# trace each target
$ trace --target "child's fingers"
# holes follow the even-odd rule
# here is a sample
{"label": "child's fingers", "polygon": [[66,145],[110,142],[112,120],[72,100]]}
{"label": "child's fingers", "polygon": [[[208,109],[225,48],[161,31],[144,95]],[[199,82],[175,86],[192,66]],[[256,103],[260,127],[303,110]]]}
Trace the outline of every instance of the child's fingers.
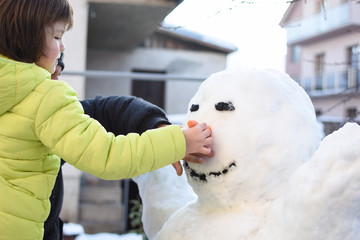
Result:
{"label": "child's fingers", "polygon": [[215,156],[215,152],[211,150],[210,154],[206,157],[211,158]]}
{"label": "child's fingers", "polygon": [[204,155],[209,155],[211,152],[211,148],[206,147],[202,147],[201,152],[200,153]]}
{"label": "child's fingers", "polygon": [[206,143],[204,145],[208,147],[213,143],[213,138],[211,137],[207,137],[204,142]]}
{"label": "child's fingers", "polygon": [[202,157],[211,158],[215,156],[215,153],[212,151],[213,150],[209,148],[205,148],[204,150],[204,154],[203,152]]}
{"label": "child's fingers", "polygon": [[215,156],[215,153],[210,149],[209,151],[209,148],[204,148],[204,153],[191,154],[187,154],[187,155],[184,159],[185,161],[195,163],[201,164],[205,161],[204,157],[211,158]]}
{"label": "child's fingers", "polygon": [[193,154],[188,154],[186,157],[186,159],[183,159],[189,162],[196,163],[200,164],[204,162],[204,158]]}
{"label": "child's fingers", "polygon": [[208,129],[210,131],[210,135],[212,135],[212,128],[209,126],[207,126],[206,129]]}
{"label": "child's fingers", "polygon": [[172,165],[175,169],[178,176],[181,176],[183,171],[180,161],[177,162],[173,163],[172,164]]}
{"label": "child's fingers", "polygon": [[211,136],[211,130],[207,128],[203,131],[203,135],[207,138]]}
{"label": "child's fingers", "polygon": [[[207,126],[207,124],[203,122],[201,123],[196,122],[198,121],[193,120],[189,120],[188,123],[187,122],[189,128],[191,128],[197,125],[198,125],[198,126],[201,130],[206,132],[207,133],[206,136],[210,136],[212,135],[212,130],[210,126]],[[209,135],[208,134],[209,132]]]}
{"label": "child's fingers", "polygon": [[204,162],[206,160],[203,158],[208,157],[206,158],[211,158],[215,156],[215,154],[209,146],[204,146],[206,147],[201,148],[199,152],[195,153],[186,154],[186,155],[184,158],[184,160],[189,162],[196,163],[200,164]]}
{"label": "child's fingers", "polygon": [[199,123],[195,126],[197,127],[202,131],[204,131],[206,129],[207,125],[206,123],[202,122],[203,123]]}

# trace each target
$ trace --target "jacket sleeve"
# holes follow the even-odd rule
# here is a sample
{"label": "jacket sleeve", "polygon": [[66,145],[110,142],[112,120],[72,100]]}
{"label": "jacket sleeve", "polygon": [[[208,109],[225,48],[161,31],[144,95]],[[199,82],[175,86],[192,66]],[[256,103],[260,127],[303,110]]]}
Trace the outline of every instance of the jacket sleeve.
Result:
{"label": "jacket sleeve", "polygon": [[112,132],[116,135],[123,134],[127,134],[133,132],[139,133],[140,134],[149,129],[153,129],[162,124],[170,124],[163,110],[157,106],[140,98],[129,96],[116,96],[104,97],[98,96],[95,98],[81,101],[85,114],[86,114],[100,122],[100,123],[107,131]]}
{"label": "jacket sleeve", "polygon": [[117,136],[108,132],[101,126],[99,122],[84,114],[83,109],[77,98],[76,94],[66,83],[58,84],[46,93],[39,107],[37,116],[35,122],[35,131],[42,144],[52,151],[48,154],[54,153],[79,169],[104,179],[115,179],[130,178],[160,168],[176,161],[180,160],[184,157],[186,148],[185,139],[180,127],[174,125],[147,131],[140,135],[133,133]]}

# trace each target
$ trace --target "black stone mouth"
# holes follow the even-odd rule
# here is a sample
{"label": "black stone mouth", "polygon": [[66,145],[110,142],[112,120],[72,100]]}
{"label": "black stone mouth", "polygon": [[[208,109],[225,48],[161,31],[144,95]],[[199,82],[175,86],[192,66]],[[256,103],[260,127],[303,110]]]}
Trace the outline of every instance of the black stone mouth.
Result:
{"label": "black stone mouth", "polygon": [[207,182],[207,177],[212,176],[212,175],[215,177],[219,177],[228,173],[231,167],[236,167],[236,165],[235,161],[229,164],[229,166],[225,168],[221,171],[216,172],[204,173],[200,173],[191,168],[190,167],[186,161],[184,161],[184,168],[188,170],[189,172],[190,177],[194,178],[198,178],[200,181]]}

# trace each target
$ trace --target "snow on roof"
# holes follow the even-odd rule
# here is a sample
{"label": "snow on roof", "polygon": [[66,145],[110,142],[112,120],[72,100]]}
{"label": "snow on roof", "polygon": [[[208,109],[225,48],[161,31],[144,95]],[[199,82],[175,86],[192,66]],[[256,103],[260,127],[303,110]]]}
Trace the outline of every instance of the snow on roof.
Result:
{"label": "snow on roof", "polygon": [[295,3],[296,2],[292,2],[287,9],[284,14],[279,24],[281,27],[285,27],[288,20],[297,5],[293,3]]}
{"label": "snow on roof", "polygon": [[157,32],[165,34],[170,35],[174,37],[180,38],[184,40],[195,42],[204,46],[218,50],[223,51],[227,53],[231,53],[238,50],[237,49],[237,48],[234,44],[224,40],[217,38],[205,35],[198,32],[187,29],[183,27],[171,24],[163,21],[160,26],[159,25]]}

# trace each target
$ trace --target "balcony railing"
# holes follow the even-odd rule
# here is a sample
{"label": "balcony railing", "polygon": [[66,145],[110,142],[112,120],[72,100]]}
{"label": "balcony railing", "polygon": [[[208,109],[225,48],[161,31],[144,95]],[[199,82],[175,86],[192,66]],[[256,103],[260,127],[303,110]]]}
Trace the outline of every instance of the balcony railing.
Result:
{"label": "balcony railing", "polygon": [[319,96],[326,95],[337,94],[345,90],[358,90],[360,86],[360,69],[356,68],[348,68],[347,70],[340,72],[325,73],[321,74],[317,74],[313,76],[305,77],[298,80],[299,83],[305,90],[310,96]]}
{"label": "balcony railing", "polygon": [[289,44],[306,40],[320,35],[343,27],[351,24],[352,19],[350,19],[350,8],[349,3],[345,3],[338,6],[310,17],[304,19],[300,21],[292,23],[285,27],[287,32],[287,43]]}

